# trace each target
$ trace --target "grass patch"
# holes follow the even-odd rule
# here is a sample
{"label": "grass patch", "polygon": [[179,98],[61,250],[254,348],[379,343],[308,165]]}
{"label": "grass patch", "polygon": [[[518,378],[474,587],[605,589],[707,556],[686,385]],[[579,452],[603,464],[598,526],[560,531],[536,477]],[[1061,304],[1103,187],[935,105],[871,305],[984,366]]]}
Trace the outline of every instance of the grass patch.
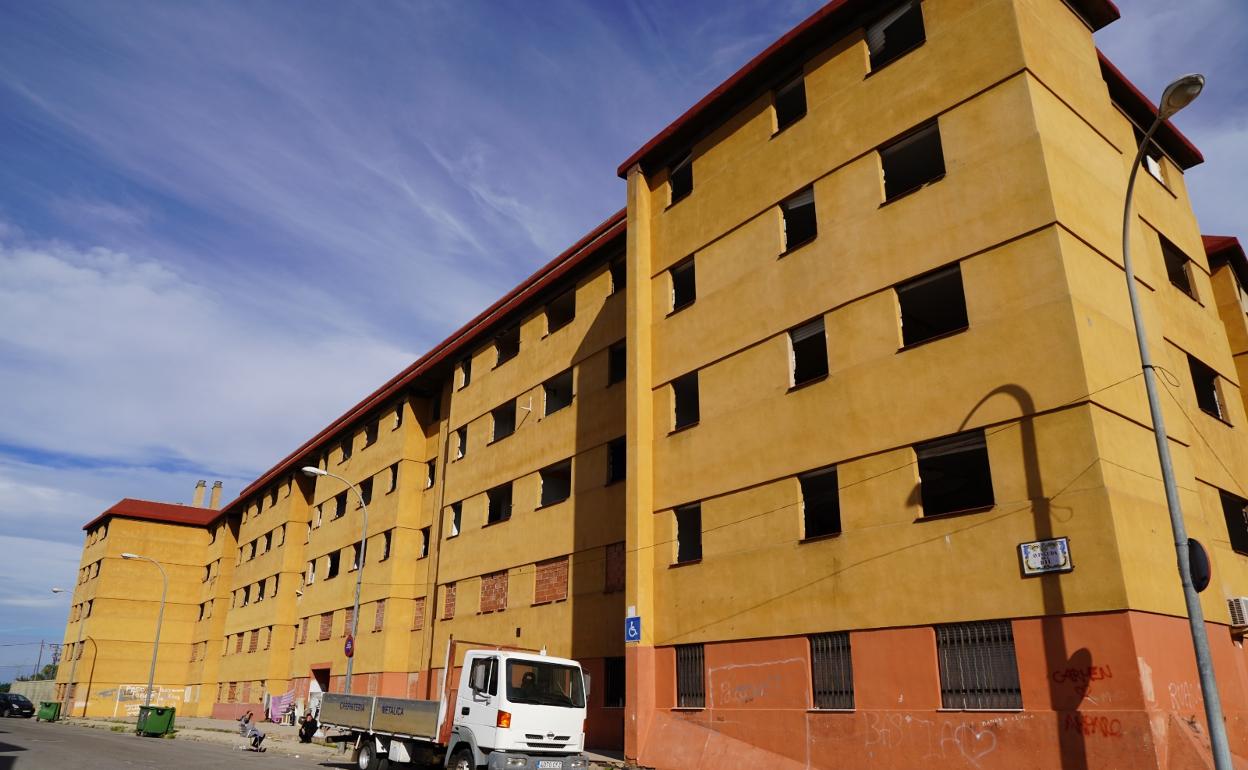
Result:
{"label": "grass patch", "polygon": [[114,725],[110,727],[110,731],[115,732],[125,732],[129,728],[125,725],[119,724],[118,725]]}

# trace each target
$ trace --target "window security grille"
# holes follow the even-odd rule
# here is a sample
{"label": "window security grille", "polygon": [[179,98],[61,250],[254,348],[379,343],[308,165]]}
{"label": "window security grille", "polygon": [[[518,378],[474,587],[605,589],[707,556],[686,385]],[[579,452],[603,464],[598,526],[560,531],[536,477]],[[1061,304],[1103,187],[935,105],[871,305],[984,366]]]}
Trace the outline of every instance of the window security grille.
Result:
{"label": "window security grille", "polygon": [[986,709],[990,710],[1019,709],[1023,707],[1012,628],[1009,620],[998,620],[936,626],[938,659],[940,672],[942,707],[948,709]]}
{"label": "window security grille", "polygon": [[703,644],[683,645],[675,647],[677,668],[677,706],[684,708],[705,708],[705,700]]}
{"label": "window security grille", "polygon": [[815,709],[851,710],[855,708],[850,643],[848,631],[815,635],[810,637],[813,700]]}

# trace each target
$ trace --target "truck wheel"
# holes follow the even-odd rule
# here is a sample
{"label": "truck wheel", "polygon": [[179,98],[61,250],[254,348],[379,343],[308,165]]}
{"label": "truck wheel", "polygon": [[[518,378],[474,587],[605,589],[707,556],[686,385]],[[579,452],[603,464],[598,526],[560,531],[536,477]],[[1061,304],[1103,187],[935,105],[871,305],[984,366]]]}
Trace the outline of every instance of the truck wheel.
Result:
{"label": "truck wheel", "polygon": [[357,760],[357,765],[360,770],[388,770],[389,766],[388,758],[377,754],[373,739],[369,738],[363,744],[360,749]]}
{"label": "truck wheel", "polygon": [[474,757],[470,748],[465,747],[455,752],[447,766],[447,770],[475,770]]}

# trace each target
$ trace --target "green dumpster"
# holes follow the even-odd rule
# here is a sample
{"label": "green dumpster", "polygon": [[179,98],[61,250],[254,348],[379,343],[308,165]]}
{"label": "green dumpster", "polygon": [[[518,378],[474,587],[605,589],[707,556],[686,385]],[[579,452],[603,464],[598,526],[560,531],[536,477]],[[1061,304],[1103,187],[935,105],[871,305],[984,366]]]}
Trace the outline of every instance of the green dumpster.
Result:
{"label": "green dumpster", "polygon": [[36,721],[56,721],[59,717],[61,706],[61,702],[53,702],[45,701],[41,703],[36,716]]}
{"label": "green dumpster", "polygon": [[161,736],[173,731],[176,708],[169,707],[141,706],[136,727],[136,734],[147,736]]}

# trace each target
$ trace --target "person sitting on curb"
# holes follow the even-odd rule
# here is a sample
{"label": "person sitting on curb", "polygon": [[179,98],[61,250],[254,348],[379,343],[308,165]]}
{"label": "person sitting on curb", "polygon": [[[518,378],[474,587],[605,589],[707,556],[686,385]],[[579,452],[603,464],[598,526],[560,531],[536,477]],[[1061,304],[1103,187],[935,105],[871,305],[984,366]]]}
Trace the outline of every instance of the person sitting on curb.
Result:
{"label": "person sitting on curb", "polygon": [[300,743],[311,743],[312,740],[318,728],[318,722],[311,712],[307,712],[300,721],[299,734],[298,732]]}

